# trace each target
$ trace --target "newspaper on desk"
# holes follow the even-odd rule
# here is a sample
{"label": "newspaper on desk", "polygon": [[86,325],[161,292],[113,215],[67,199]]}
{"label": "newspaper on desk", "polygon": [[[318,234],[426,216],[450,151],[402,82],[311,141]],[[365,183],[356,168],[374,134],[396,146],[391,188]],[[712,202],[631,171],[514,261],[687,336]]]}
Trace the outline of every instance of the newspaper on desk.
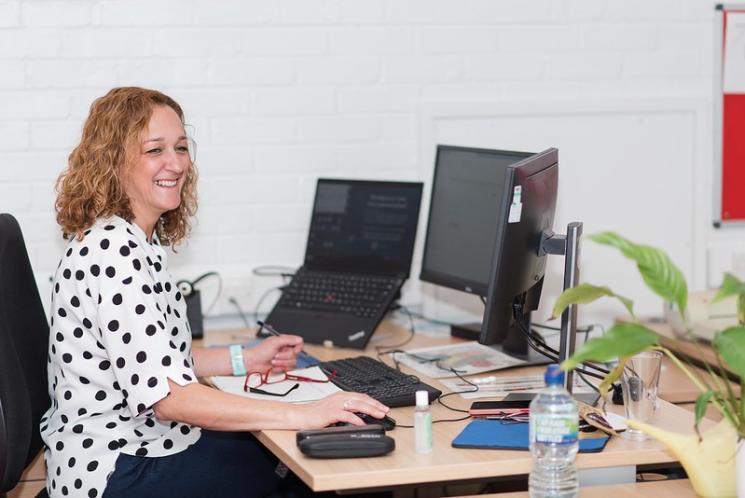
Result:
{"label": "newspaper on desk", "polygon": [[[245,376],[214,376],[209,379],[215,387],[223,391],[249,398],[255,399],[277,401],[292,403],[304,403],[318,400],[341,390],[331,382],[320,383],[289,380],[262,386],[262,390],[279,393],[287,392],[295,383],[299,387],[291,391],[285,396],[271,396],[244,391]],[[287,373],[322,380],[328,377],[318,366],[293,370]]]}
{"label": "newspaper on desk", "polygon": [[[395,359],[425,376],[438,379],[453,392],[457,392],[466,399],[489,397],[501,397],[516,391],[537,392],[545,387],[543,374],[531,375],[471,377],[467,380],[478,386],[478,391],[472,385],[457,377],[451,369],[456,371],[462,377],[520,366],[525,362],[474,341],[457,344],[418,349],[395,354]],[[592,392],[590,388],[575,374],[573,392]]]}
{"label": "newspaper on desk", "polygon": [[402,353],[395,353],[395,359],[427,377],[438,378],[457,377],[453,370],[459,375],[464,376],[519,366],[525,362],[473,341],[452,345],[438,346],[413,350]]}

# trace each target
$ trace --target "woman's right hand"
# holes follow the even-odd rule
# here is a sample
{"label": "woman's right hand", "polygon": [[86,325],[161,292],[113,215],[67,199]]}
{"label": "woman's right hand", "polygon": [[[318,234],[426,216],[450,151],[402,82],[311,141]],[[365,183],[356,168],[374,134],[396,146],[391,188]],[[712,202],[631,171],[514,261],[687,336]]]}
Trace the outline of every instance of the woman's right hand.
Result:
{"label": "woman's right hand", "polygon": [[365,394],[350,392],[337,392],[322,399],[309,404],[297,405],[297,420],[292,424],[299,430],[323,428],[339,422],[344,422],[356,425],[364,425],[364,423],[354,412],[364,413],[376,418],[383,418],[389,410],[387,406]]}

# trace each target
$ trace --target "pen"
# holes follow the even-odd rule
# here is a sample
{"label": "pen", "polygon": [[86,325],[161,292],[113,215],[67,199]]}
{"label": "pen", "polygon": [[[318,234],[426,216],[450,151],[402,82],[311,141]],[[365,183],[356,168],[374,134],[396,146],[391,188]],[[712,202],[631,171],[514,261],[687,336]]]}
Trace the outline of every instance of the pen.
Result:
{"label": "pen", "polygon": [[[281,334],[270,325],[258,319],[257,323],[260,327],[258,333],[263,329],[271,335],[274,336],[278,336]],[[307,353],[302,349],[297,356],[304,356],[308,360],[313,358]]]}

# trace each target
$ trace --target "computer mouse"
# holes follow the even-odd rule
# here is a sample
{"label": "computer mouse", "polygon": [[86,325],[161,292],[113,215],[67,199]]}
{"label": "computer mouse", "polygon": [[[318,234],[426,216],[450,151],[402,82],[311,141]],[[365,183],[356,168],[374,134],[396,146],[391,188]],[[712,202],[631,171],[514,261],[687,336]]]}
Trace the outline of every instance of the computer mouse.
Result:
{"label": "computer mouse", "polygon": [[[378,425],[383,427],[384,431],[389,431],[394,429],[396,425],[396,421],[388,416],[384,416],[381,420],[369,415],[355,411],[355,415],[362,419],[366,425]],[[352,426],[353,424],[345,422],[338,422],[332,426]]]}
{"label": "computer mouse", "polygon": [[395,428],[396,424],[396,421],[390,417],[386,415],[382,419],[378,419],[370,415],[362,413],[355,413],[358,417],[362,419],[365,424],[370,425],[374,424],[381,425],[385,431],[389,431]]}

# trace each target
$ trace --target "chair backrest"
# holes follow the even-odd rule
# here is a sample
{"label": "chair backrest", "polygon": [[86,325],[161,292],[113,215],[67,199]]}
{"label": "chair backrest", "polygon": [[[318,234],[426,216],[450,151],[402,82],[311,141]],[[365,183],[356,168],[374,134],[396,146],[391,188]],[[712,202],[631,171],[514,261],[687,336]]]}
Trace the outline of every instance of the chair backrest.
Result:
{"label": "chair backrest", "polygon": [[42,445],[39,428],[40,419],[50,404],[47,388],[47,349],[49,337],[49,327],[40,298],[20,228],[17,221],[10,214],[0,214],[0,494],[15,486],[24,469],[40,450]]}

